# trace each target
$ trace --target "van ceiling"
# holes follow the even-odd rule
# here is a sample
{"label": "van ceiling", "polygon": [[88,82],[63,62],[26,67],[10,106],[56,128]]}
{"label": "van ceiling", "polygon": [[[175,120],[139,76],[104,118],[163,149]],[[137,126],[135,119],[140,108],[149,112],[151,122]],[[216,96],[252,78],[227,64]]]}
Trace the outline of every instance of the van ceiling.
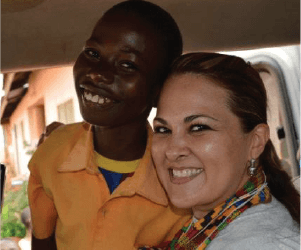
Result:
{"label": "van ceiling", "polygon": [[[107,9],[121,1],[111,0],[1,0],[1,7],[2,20],[1,29],[1,72],[23,71],[54,66],[68,65],[73,64],[85,41],[89,36],[95,23]],[[180,28],[184,39],[184,51],[212,51],[237,50],[296,44],[300,44],[300,0],[282,0],[278,1],[272,0],[149,0],[167,10],[174,17]]]}

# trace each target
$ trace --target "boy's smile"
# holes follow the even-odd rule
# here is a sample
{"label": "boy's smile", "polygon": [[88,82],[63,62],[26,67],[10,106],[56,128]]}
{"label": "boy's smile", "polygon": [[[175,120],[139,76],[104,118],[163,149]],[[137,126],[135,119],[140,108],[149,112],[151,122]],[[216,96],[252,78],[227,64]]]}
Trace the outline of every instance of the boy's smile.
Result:
{"label": "boy's smile", "polygon": [[141,18],[136,16],[130,16],[126,14],[120,13],[104,16],[96,26],[90,38],[87,42],[83,51],[78,58],[74,68],[74,73],[75,85],[83,118],[88,122],[94,125],[103,126],[116,126],[128,123],[137,120],[141,121],[146,119],[152,106],[152,102],[158,82],[165,70],[164,66],[166,54],[164,51],[160,38],[154,35],[154,31],[152,27]]}
{"label": "boy's smile", "polygon": [[113,106],[114,104],[119,102],[114,95],[110,94],[107,90],[99,88],[96,88],[88,82],[83,83],[79,85],[81,95],[81,99],[82,105],[92,108],[94,107],[97,108],[108,108]]}

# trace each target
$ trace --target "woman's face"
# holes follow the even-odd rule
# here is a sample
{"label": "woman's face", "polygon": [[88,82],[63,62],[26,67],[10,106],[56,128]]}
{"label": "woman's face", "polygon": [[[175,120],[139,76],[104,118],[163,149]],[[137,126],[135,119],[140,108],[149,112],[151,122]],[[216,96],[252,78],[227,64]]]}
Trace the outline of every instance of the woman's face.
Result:
{"label": "woman's face", "polygon": [[162,45],[159,38],[155,36],[151,26],[137,16],[123,14],[123,12],[116,13],[104,16],[95,28],[90,38],[86,43],[84,49],[78,58],[74,67],[74,73],[75,85],[83,118],[88,122],[95,125],[106,126],[116,126],[134,121],[138,119],[145,120],[151,108],[154,89],[161,77],[164,68],[165,56]]}
{"label": "woman's face", "polygon": [[152,145],[152,153],[159,177],[171,200],[174,205],[181,208],[192,208],[195,216],[201,218],[211,209],[235,193],[248,179],[246,168],[247,163],[251,158],[251,152],[252,133],[248,134],[243,133],[239,119],[232,113],[227,105],[228,91],[219,86],[212,80],[203,76],[191,74],[183,74],[168,79],[162,91],[158,105],[157,115],[154,121],[154,128],[155,132]]}

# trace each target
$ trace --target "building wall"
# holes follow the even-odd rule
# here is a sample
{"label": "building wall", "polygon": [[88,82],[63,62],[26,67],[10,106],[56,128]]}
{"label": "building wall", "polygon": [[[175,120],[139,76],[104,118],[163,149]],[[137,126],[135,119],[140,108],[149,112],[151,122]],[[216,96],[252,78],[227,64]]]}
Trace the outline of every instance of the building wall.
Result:
{"label": "building wall", "polygon": [[[53,68],[34,71],[30,76],[27,94],[23,98],[10,118],[10,124],[5,128],[7,135],[7,137],[12,139],[6,141],[8,148],[11,164],[19,175],[28,175],[28,171],[27,166],[32,154],[35,149],[40,135],[43,131],[46,125],[47,125],[54,121],[59,121],[58,112],[58,106],[67,102],[73,104],[72,119],[68,122],[77,122],[82,120],[79,110],[78,103],[74,86],[72,71],[72,67]],[[70,106],[68,111],[70,112]]]}
{"label": "building wall", "polygon": [[4,144],[3,131],[1,127],[0,128],[0,161],[1,163],[5,161],[5,149]]}

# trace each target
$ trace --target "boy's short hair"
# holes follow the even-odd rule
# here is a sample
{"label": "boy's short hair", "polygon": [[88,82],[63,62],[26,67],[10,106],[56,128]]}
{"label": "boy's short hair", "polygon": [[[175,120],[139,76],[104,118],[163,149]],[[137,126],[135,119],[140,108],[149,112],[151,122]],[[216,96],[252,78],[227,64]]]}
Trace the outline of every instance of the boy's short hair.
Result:
{"label": "boy's short hair", "polygon": [[157,5],[147,1],[139,0],[129,0],[117,4],[104,13],[104,17],[109,14],[113,14],[117,12],[121,12],[126,13],[133,14],[143,19],[153,27],[156,35],[162,37],[163,45],[167,55],[167,66],[169,67],[176,58],[182,54],[183,48],[183,43],[181,34],[178,26],[172,16],[166,11]]}

